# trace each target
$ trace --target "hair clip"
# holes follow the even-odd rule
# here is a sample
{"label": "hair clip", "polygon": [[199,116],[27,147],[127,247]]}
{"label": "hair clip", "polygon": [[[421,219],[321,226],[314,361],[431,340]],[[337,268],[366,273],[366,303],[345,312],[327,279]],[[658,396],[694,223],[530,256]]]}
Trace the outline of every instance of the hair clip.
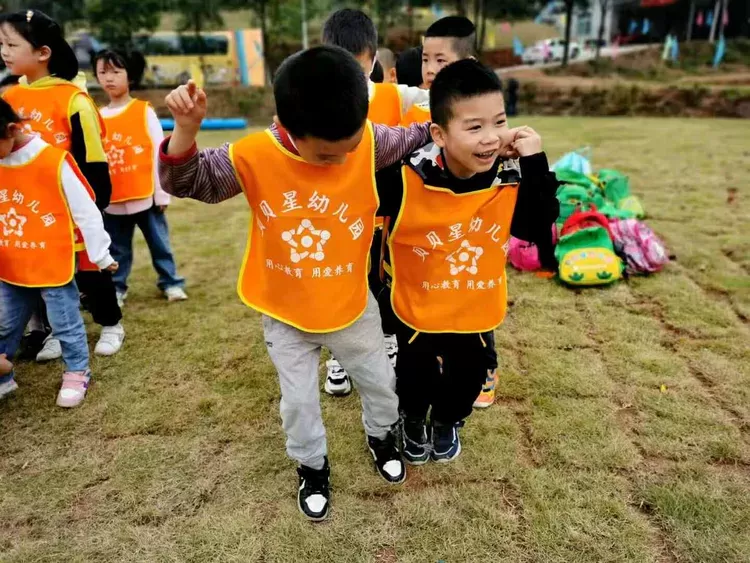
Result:
{"label": "hair clip", "polygon": [[32,19],[34,14],[33,10],[28,10],[26,13],[26,19],[27,23],[30,23]]}

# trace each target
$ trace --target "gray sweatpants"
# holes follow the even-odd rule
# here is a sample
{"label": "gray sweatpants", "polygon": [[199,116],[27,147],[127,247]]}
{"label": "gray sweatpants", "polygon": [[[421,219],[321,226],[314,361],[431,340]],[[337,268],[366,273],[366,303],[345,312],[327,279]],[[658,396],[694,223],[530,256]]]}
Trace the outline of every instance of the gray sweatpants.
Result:
{"label": "gray sweatpants", "polygon": [[317,469],[322,468],[327,451],[326,434],[321,414],[318,370],[322,346],[326,347],[333,353],[350,376],[361,397],[363,412],[362,418],[367,435],[382,439],[398,419],[398,400],[395,390],[395,374],[386,352],[377,300],[370,293],[366,310],[362,317],[350,327],[335,332],[318,334],[304,332],[272,318],[263,315],[263,327],[268,352],[278,372],[281,392],[280,412],[286,437],[287,455],[301,464]]}

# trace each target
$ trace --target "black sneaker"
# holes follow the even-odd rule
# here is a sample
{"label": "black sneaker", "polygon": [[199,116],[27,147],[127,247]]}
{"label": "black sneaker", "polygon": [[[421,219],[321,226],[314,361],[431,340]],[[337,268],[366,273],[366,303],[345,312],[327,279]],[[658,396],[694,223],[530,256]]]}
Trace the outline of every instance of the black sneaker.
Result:
{"label": "black sneaker", "polygon": [[17,355],[18,360],[27,360],[31,361],[35,360],[37,355],[43,347],[48,334],[47,332],[35,330],[22,338]]}
{"label": "black sneaker", "polygon": [[402,444],[403,442],[403,456],[406,462],[412,465],[423,465],[430,459],[429,443],[427,435],[427,431],[424,419],[413,419],[405,417],[403,421]]}
{"label": "black sneaker", "polygon": [[464,425],[463,421],[457,423],[444,425],[433,420],[432,429],[432,449],[431,456],[433,461],[440,463],[446,463],[452,461],[458,457],[461,452],[461,444],[458,429]]}
{"label": "black sneaker", "polygon": [[397,445],[397,441],[392,431],[386,436],[383,440],[368,436],[367,439],[368,446],[373,456],[377,470],[382,477],[391,484],[398,484],[403,482],[406,476],[406,472],[402,457]]}
{"label": "black sneaker", "polygon": [[330,465],[326,456],[324,468],[318,470],[302,465],[297,470],[299,477],[298,508],[309,519],[316,522],[324,520],[328,517],[329,511],[330,489],[329,491],[330,471]]}

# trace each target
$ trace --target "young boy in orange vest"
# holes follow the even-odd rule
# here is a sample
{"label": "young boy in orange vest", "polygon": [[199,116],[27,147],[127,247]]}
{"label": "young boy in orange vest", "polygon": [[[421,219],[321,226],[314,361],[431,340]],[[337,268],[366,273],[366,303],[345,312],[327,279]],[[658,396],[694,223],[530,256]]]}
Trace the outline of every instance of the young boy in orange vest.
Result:
{"label": "young boy in orange vest", "polygon": [[141,230],[151,255],[152,263],[159,276],[157,286],[170,303],[188,299],[184,289],[184,279],[178,276],[171,248],[166,213],[171,198],[160,186],[157,172],[158,148],[164,137],[162,127],[154,110],[148,102],[132,98],[130,94],[130,83],[136,83],[145,70],[145,60],[136,52],[129,56],[109,50],[98,53],[93,62],[97,80],[110,98],[110,104],[99,109],[107,129],[105,146],[109,160],[112,183],[112,197],[104,215],[105,227],[112,238],[112,254],[121,267],[113,277],[120,307],[124,305],[128,290],[127,281],[133,264],[133,238],[136,225]]}
{"label": "young boy in orange vest", "polygon": [[[85,243],[89,260],[100,268],[115,272],[117,265],[109,253],[110,239],[103,227],[101,215],[93,200],[93,193],[70,154],[63,150],[49,145],[40,138],[26,133],[21,120],[5,100],[0,100],[0,312],[0,357],[4,362],[13,357],[39,297],[44,300],[50,325],[60,341],[65,368],[56,405],[67,408],[76,407],[84,400],[91,377],[87,339],[79,308],[79,293],[74,278],[76,259],[74,228],[78,229]],[[18,388],[12,369],[8,373],[0,374],[0,398],[14,391]]]}
{"label": "young boy in orange vest", "polygon": [[245,257],[238,282],[238,293],[245,304],[261,313],[268,352],[278,372],[281,391],[280,411],[287,438],[287,454],[299,463],[298,507],[309,520],[325,520],[329,511],[329,468],[325,430],[321,415],[317,367],[323,345],[334,352],[353,379],[361,397],[367,442],[380,475],[391,484],[405,480],[405,469],[392,429],[399,417],[394,373],[385,350],[378,306],[367,287],[368,257],[379,198],[374,179],[375,171],[398,161],[430,139],[427,125],[415,125],[409,129],[372,124],[368,120],[368,84],[360,66],[350,54],[337,47],[321,46],[293,55],[280,66],[273,83],[277,114],[272,127],[217,149],[196,150],[195,137],[206,114],[206,95],[192,83],[175,90],[166,99],[175,120],[174,134],[161,146],[160,171],[163,189],[172,194],[214,204],[244,193],[251,210],[251,223]]}
{"label": "young boy in orange vest", "polygon": [[[342,9],[333,13],[324,24],[322,32],[322,43],[343,48],[353,55],[360,65],[368,81],[368,89],[369,103],[368,118],[371,122],[391,126],[399,125],[406,108],[429,101],[429,92],[422,89],[388,82],[374,83],[370,78],[377,55],[378,38],[377,29],[369,16],[360,10],[350,9]],[[324,389],[327,393],[336,396],[348,395],[351,391],[351,383],[347,373],[334,356],[326,362],[327,374]],[[377,268],[379,262],[382,243],[383,218],[377,215],[375,224],[376,230],[371,249],[371,262],[373,266],[369,278],[370,288],[377,297],[382,290]],[[386,332],[386,345],[391,362],[395,365],[397,350],[397,344],[395,336]]]}
{"label": "young boy in orange vest", "polygon": [[[427,29],[422,50],[422,79],[425,87],[430,88],[436,76],[442,68],[457,61],[475,57],[476,32],[474,24],[467,18],[460,16],[447,16],[436,21]],[[498,360],[495,344],[494,331],[489,331],[482,336],[486,344],[484,355],[487,361],[487,379],[474,403],[474,408],[487,408],[494,404],[496,390],[498,382]],[[423,123],[431,121],[429,102],[415,104],[407,110],[402,120],[402,125],[407,126],[413,123]],[[389,314],[387,308],[383,306],[384,314]]]}
{"label": "young boy in orange vest", "polygon": [[[431,88],[432,141],[405,159],[401,182],[392,189],[383,191],[382,207],[394,221],[388,240],[387,271],[391,272],[391,304],[401,324],[398,334],[397,389],[404,420],[403,444],[405,461],[415,464],[452,461],[461,453],[458,429],[469,414],[486,377],[486,341],[483,335],[499,326],[504,319],[507,302],[506,259],[510,234],[532,241],[547,235],[558,214],[555,177],[549,168],[539,135],[527,127],[507,128],[501,85],[495,73],[471,58],[448,65],[436,77]],[[431,444],[428,439],[426,417],[431,408]]]}

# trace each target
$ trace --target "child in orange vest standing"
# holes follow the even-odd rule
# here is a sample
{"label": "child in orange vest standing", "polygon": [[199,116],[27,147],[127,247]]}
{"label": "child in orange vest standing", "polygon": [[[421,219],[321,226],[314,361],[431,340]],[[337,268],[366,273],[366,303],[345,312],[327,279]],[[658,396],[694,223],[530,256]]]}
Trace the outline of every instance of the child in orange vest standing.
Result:
{"label": "child in orange vest standing", "polygon": [[379,197],[374,178],[376,170],[392,165],[428,139],[428,126],[392,127],[369,123],[367,82],[360,66],[350,54],[337,47],[319,46],[289,57],[276,72],[274,91],[277,115],[272,127],[216,149],[196,150],[195,137],[206,114],[206,95],[192,83],[172,91],[166,102],[175,117],[175,133],[161,145],[160,174],[166,192],[214,204],[244,193],[252,213],[245,257],[237,287],[243,303],[261,313],[267,350],[277,370],[281,389],[280,412],[287,439],[287,455],[299,463],[298,508],[307,518],[318,521],[328,517],[330,494],[326,435],[321,414],[318,369],[322,346],[334,352],[350,375],[361,396],[366,439],[378,472],[389,484],[403,483],[406,474],[393,430],[399,418],[393,369],[386,353],[378,306],[368,289],[369,254]]}
{"label": "child in orange vest standing", "polygon": [[[111,190],[109,171],[102,141],[104,125],[94,103],[86,93],[72,81],[78,77],[78,62],[75,54],[64,38],[60,26],[37,9],[6,14],[0,24],[0,35],[3,61],[12,73],[23,77],[22,83],[7,90],[2,96],[24,120],[24,128],[38,135],[50,145],[70,152],[94,193],[97,207],[102,211],[109,205]],[[86,252],[79,256],[76,278],[79,289],[87,297],[87,304],[95,322],[103,327],[95,349],[95,354],[108,356],[117,353],[121,348],[125,335],[111,272],[100,269],[86,260]],[[60,343],[53,333],[36,359],[41,361],[59,358],[62,354]]]}
{"label": "child in orange vest standing", "polygon": [[[15,354],[38,297],[44,299],[50,324],[61,345],[65,368],[62,385],[57,397],[57,405],[68,408],[77,406],[84,400],[91,377],[87,339],[79,308],[79,293],[74,278],[76,258],[74,227],[78,228],[85,243],[89,260],[100,268],[115,271],[118,267],[109,252],[110,239],[103,227],[101,215],[94,203],[91,190],[69,153],[49,145],[39,137],[26,134],[20,119],[5,101],[0,100],[0,312],[0,356],[5,362]],[[17,387],[12,370],[0,376],[0,398],[14,391]]]}
{"label": "child in orange vest standing", "polygon": [[113,277],[120,306],[124,304],[127,294],[127,281],[133,262],[133,237],[136,224],[141,231],[149,248],[153,265],[159,276],[157,285],[169,302],[185,300],[184,279],[177,275],[175,262],[171,249],[165,211],[170,202],[170,196],[161,189],[157,172],[158,147],[163,139],[163,131],[153,108],[146,102],[132,98],[130,94],[130,84],[136,82],[144,70],[145,61],[140,57],[129,57],[113,51],[104,51],[96,55],[94,62],[97,80],[110,98],[110,105],[99,109],[108,130],[105,145],[109,161],[112,189],[111,203],[104,213],[105,226],[112,239],[112,253],[120,267]]}
{"label": "child in orange vest standing", "polygon": [[[412,106],[429,102],[429,92],[420,88],[403,85],[392,82],[374,83],[370,78],[376,59],[378,48],[378,35],[376,27],[370,17],[361,10],[344,8],[332,13],[324,24],[322,32],[322,43],[343,48],[355,57],[367,78],[369,102],[368,119],[374,123],[392,126],[399,124],[405,111]],[[351,393],[351,379],[336,358],[332,357],[327,363],[327,374],[324,389],[329,395],[340,396]],[[371,260],[372,268],[368,279],[371,291],[378,297],[382,290],[378,269],[382,243],[383,218],[377,215],[375,225],[376,229],[371,249]],[[386,331],[385,338],[389,357],[395,366],[397,352],[397,342],[394,335]],[[386,318],[383,325],[386,330],[389,324]],[[375,181],[379,181],[380,172]]]}
{"label": "child in orange vest standing", "polygon": [[[533,242],[547,236],[559,213],[554,172],[550,172],[540,136],[529,127],[508,128],[500,82],[495,72],[468,58],[447,66],[437,74],[431,89],[432,141],[405,159],[401,183],[385,191],[381,206],[396,221],[388,238],[388,263],[392,278],[391,304],[402,325],[398,334],[397,390],[404,419],[403,450],[407,463],[422,464],[430,459],[442,463],[454,460],[461,452],[459,429],[469,414],[487,376],[487,335],[503,322],[507,305],[506,257],[511,234]],[[429,411],[431,432],[426,431]]]}

